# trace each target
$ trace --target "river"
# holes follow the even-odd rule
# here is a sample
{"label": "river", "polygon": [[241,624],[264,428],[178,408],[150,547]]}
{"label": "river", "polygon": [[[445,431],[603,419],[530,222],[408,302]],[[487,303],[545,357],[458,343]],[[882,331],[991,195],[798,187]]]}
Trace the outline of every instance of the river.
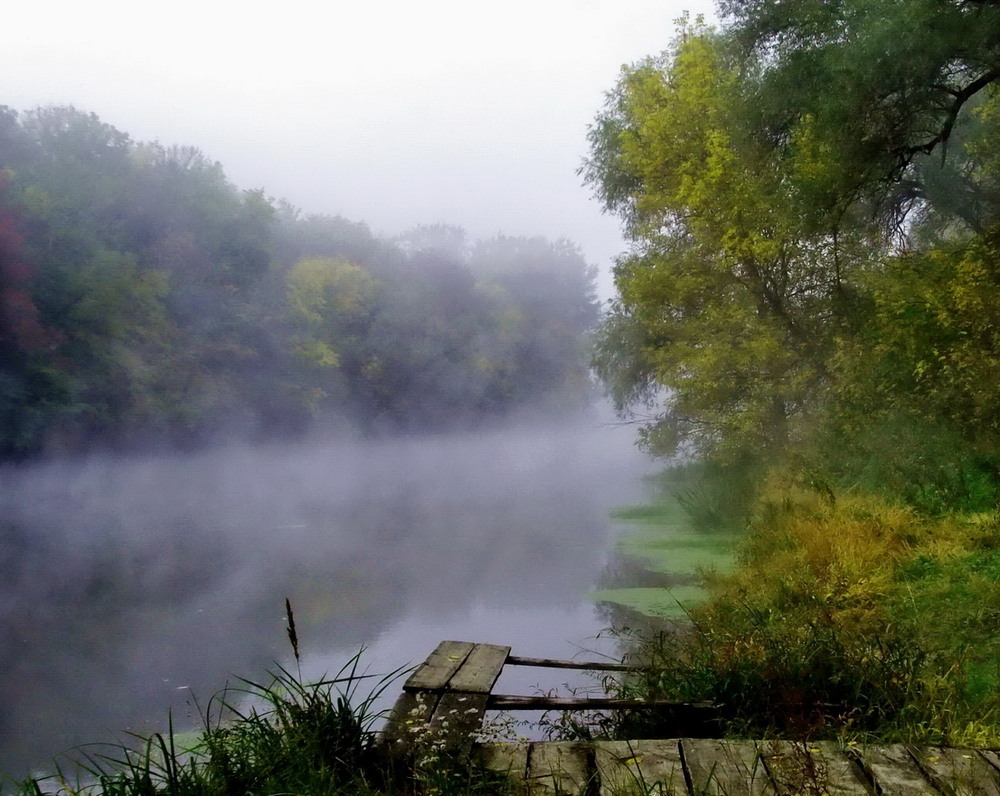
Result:
{"label": "river", "polygon": [[[0,771],[19,777],[75,745],[164,730],[169,711],[177,728],[196,723],[200,704],[236,677],[259,678],[276,663],[289,666],[291,653],[285,632],[284,599],[289,598],[295,612],[306,678],[333,672],[364,645],[363,663],[379,673],[421,660],[442,638],[501,643],[528,657],[588,657],[613,651],[613,640],[598,636],[606,621],[586,596],[601,576],[615,531],[608,509],[644,497],[641,477],[655,466],[633,446],[634,429],[616,425],[597,411],[556,423],[535,421],[471,432],[370,441],[314,440],[307,443],[225,447],[188,455],[100,456],[4,469],[0,481]],[[561,683],[526,671],[505,681],[504,690],[544,688]]]}

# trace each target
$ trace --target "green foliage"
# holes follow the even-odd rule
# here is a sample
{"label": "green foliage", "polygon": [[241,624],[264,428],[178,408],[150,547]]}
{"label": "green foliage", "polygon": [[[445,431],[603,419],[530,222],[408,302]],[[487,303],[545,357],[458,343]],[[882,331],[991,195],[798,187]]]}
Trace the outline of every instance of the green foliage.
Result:
{"label": "green foliage", "polygon": [[968,103],[1000,76],[997,54],[1000,41],[1000,9],[993,3],[938,2],[934,0],[849,0],[837,3],[785,3],[778,0],[725,0],[719,4],[729,22],[727,33],[739,60],[744,89],[752,99],[750,122],[778,148],[789,143],[789,134],[806,115],[815,119],[817,135],[829,153],[826,187],[832,202],[844,205],[866,194],[896,206],[890,215],[898,219],[916,192],[895,190],[894,180],[912,180],[931,152],[937,160],[951,154],[952,135],[968,110]]}
{"label": "green foliage", "polygon": [[1000,497],[998,404],[992,382],[1000,353],[996,331],[997,288],[994,232],[961,243],[941,244],[925,252],[895,257],[864,275],[869,302],[856,334],[840,338],[830,366],[831,378],[826,416],[817,433],[813,460],[821,461],[836,482],[894,496],[932,514],[993,509]]}
{"label": "green foliage", "polygon": [[281,668],[266,685],[245,681],[243,687],[226,691],[208,704],[200,734],[176,736],[171,725],[169,734],[136,739],[139,744],[88,752],[81,760],[71,762],[80,771],[79,784],[73,784],[69,768],[53,776],[21,783],[21,792],[46,793],[51,783],[62,793],[118,795],[137,794],[259,794],[279,792],[322,793],[378,793],[388,773],[384,763],[377,758],[372,723],[378,716],[370,710],[374,699],[392,682],[395,674],[383,679],[363,698],[358,693],[362,678],[356,657],[333,678],[309,684]]}
{"label": "green foliage", "polygon": [[383,691],[398,680],[398,671],[381,678],[364,695],[360,691],[369,675],[359,673],[360,652],[333,677],[308,684],[282,667],[263,685],[248,681],[215,697],[204,710],[204,725],[198,733],[174,733],[172,720],[168,733],[134,738],[132,744],[82,751],[82,758],[68,761],[52,775],[16,782],[16,793],[35,796],[48,793],[81,796],[253,796],[280,793],[363,795],[398,794],[503,794],[511,792],[507,780],[476,768],[468,762],[440,759],[418,765],[411,759],[392,756],[380,745],[374,724],[380,716],[372,707]]}
{"label": "green foliage", "polygon": [[992,4],[852,1],[832,4],[734,0],[723,4],[728,23],[720,32],[684,23],[670,51],[626,69],[591,132],[592,155],[584,172],[607,208],[619,214],[636,246],[615,268],[619,296],[598,335],[594,365],[620,410],[663,403],[643,433],[654,452],[694,449],[720,460],[776,453],[801,446],[832,416],[849,440],[873,415],[888,421],[947,418],[954,431],[987,453],[996,448],[990,374],[995,368],[994,285],[998,115],[994,84],[1000,73],[1000,11]]}
{"label": "green foliage", "polygon": [[[820,438],[822,455],[816,455],[812,461],[821,462],[821,467],[814,468],[817,478],[822,482],[899,501],[931,516],[992,510],[1000,500],[1000,465],[995,456],[976,449],[976,445],[963,437],[951,423],[929,421],[919,417],[872,412],[861,427],[849,434],[838,427]],[[857,422],[857,417],[852,415],[847,422]]]}
{"label": "green foliage", "polygon": [[709,601],[688,611],[693,625],[643,645],[642,653],[651,657],[653,672],[622,687],[629,693],[688,700],[703,699],[720,704],[730,732],[741,734],[959,744],[996,743],[1000,705],[996,696],[1000,635],[995,621],[1000,599],[996,584],[1000,538],[995,513],[931,519],[883,500],[803,486],[806,478],[774,480],[757,502],[736,569],[709,577]]}
{"label": "green foliage", "polygon": [[1000,338],[997,331],[1000,282],[995,232],[961,245],[942,245],[924,253],[898,257],[866,276],[871,302],[870,318],[857,338],[843,341],[838,356],[843,369],[842,385],[843,403],[856,412],[867,414],[879,410],[907,414],[933,424],[945,417],[966,435],[998,440],[1000,414],[990,382],[1000,361]]}
{"label": "green foliage", "polygon": [[[759,461],[749,528],[737,568],[714,577],[710,601],[692,612],[694,625],[657,654],[658,673],[642,686],[642,693],[723,702],[733,727],[747,731],[952,743],[997,743],[996,512],[1000,499],[1000,406],[996,404],[998,278],[1000,5],[992,2],[723,0],[721,31],[684,24],[670,51],[626,69],[593,128],[586,176],[608,208],[621,216],[634,246],[615,268],[619,296],[598,333],[594,366],[621,411],[652,410],[643,438],[652,449],[700,455],[714,461]],[[711,523],[721,497],[696,489],[683,498],[691,517]],[[794,473],[768,485],[760,472]]]}
{"label": "green foliage", "polygon": [[854,257],[855,236],[804,220],[794,174],[809,164],[784,160],[741,127],[739,86],[718,34],[698,26],[683,29],[668,56],[627,68],[591,134],[593,154],[585,172],[609,209],[622,215],[628,233],[636,242],[635,253],[620,259],[614,273],[619,295],[598,337],[594,365],[622,410],[663,390],[666,408],[647,428],[646,442],[657,452],[669,453],[690,444],[721,459],[740,460],[746,451],[782,447],[794,436],[821,383],[845,290],[843,269]]}
{"label": "green foliage", "polygon": [[308,431],[313,420],[335,420],[370,431],[468,423],[527,404],[547,403],[559,409],[589,397],[586,334],[597,316],[593,271],[570,243],[517,238],[467,244],[461,230],[428,228],[393,241],[379,239],[362,223],[321,216],[304,217],[289,205],[229,184],[221,166],[193,147],[140,143],[94,116],[66,106],[24,112],[0,111],[0,457],[26,457],[44,450],[85,450],[97,445],[197,445],[221,435],[282,436]]}
{"label": "green foliage", "polygon": [[332,258],[311,258],[298,261],[287,273],[287,302],[292,325],[299,331],[293,344],[295,353],[306,362],[319,370],[335,368],[341,363],[338,350],[351,344],[349,337],[366,333],[365,322],[371,311],[376,288],[375,282],[363,269],[344,260]]}
{"label": "green foliage", "polygon": [[[664,636],[647,646],[655,671],[646,679],[630,684],[624,692],[659,698],[705,699],[720,705],[726,733],[748,737],[814,738],[845,733],[855,738],[886,729],[901,720],[912,697],[920,690],[916,675],[922,660],[921,652],[904,638],[894,638],[889,634],[867,639],[836,628],[781,620],[756,606],[736,606],[724,616],[714,617],[710,626],[695,628],[687,638]],[[630,732],[650,733],[656,730],[644,723]]]}

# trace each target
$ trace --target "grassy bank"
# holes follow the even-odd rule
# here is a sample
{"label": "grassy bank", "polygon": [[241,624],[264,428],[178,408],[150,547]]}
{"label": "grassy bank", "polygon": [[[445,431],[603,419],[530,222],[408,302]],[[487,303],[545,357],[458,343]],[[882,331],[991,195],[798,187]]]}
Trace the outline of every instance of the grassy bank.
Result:
{"label": "grassy bank", "polygon": [[759,483],[755,496],[746,503],[745,533],[739,546],[736,567],[708,576],[708,600],[689,612],[691,622],[685,629],[644,640],[641,652],[655,667],[655,674],[622,687],[629,695],[713,701],[723,706],[727,732],[738,735],[831,738],[997,746],[1000,739],[1000,513],[956,511],[929,513],[884,495],[842,490],[786,470]]}

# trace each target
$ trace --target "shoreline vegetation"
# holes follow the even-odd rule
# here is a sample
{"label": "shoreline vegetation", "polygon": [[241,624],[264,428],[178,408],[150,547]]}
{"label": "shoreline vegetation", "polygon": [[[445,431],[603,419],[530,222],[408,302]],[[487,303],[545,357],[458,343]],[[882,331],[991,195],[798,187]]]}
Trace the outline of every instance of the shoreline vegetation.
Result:
{"label": "shoreline vegetation", "polygon": [[[728,0],[719,3],[719,25],[684,17],[668,49],[624,68],[590,130],[591,155],[581,171],[607,210],[620,218],[629,246],[613,270],[617,295],[595,335],[594,367],[622,414],[641,423],[640,442],[654,454],[695,462],[707,477],[695,491],[677,493],[692,522],[706,530],[727,514],[739,536],[733,569],[705,570],[706,601],[685,611],[687,623],[638,641],[634,654],[655,669],[647,678],[619,686],[626,696],[710,700],[726,713],[726,733],[742,736],[1000,746],[1000,395],[996,388],[1000,351],[1000,5],[992,3],[845,0],[835,3]],[[661,575],[672,567],[666,547],[648,560]],[[644,591],[633,596],[647,608],[663,606]],[[645,531],[633,544],[652,549]]]}
{"label": "shoreline vegetation", "polygon": [[[664,521],[664,539],[678,526],[677,509],[688,514],[689,526],[676,543],[667,542],[665,558],[693,532],[710,543],[720,535],[735,542],[731,567],[719,566],[711,555],[699,569],[703,585],[684,604],[683,614],[664,600],[646,602],[646,589],[639,589],[631,608],[666,620],[627,638],[630,659],[653,668],[649,674],[614,684],[619,697],[709,702],[720,706],[726,737],[836,740],[843,743],[900,742],[986,748],[1000,746],[1000,514],[994,511],[962,510],[932,514],[878,491],[835,488],[815,475],[785,468],[749,479],[747,472],[691,466],[702,480],[699,495],[719,512],[713,518],[691,492],[666,490],[644,515]],[[627,719],[610,731],[618,736],[658,737],[656,721]],[[623,545],[625,550],[641,549],[659,537],[645,527]],[[725,481],[758,484],[756,494],[732,487],[730,502],[719,498]],[[667,474],[668,482],[684,483],[684,467]],[[695,544],[678,559],[682,565],[700,549]],[[622,589],[612,595],[628,605],[629,591]]]}
{"label": "shoreline vegetation", "polygon": [[[963,510],[933,514],[876,492],[835,488],[812,473],[777,468],[766,474],[691,464],[666,471],[657,481],[658,496],[647,505],[622,508],[614,516],[634,527],[620,548],[658,576],[698,575],[702,583],[686,583],[673,606],[646,599],[647,592],[671,593],[678,585],[618,589],[613,596],[639,613],[668,620],[655,631],[622,633],[628,661],[651,667],[650,671],[604,682],[618,697],[713,702],[722,711],[721,737],[807,741],[834,740],[845,746],[896,742],[986,748],[1000,746],[1000,513]],[[52,775],[8,783],[5,792],[35,796],[52,793],[97,795],[274,793],[433,794],[508,793],[510,784],[435,749],[417,750],[405,760],[384,754],[377,743],[375,698],[398,683],[401,672],[374,678],[360,669],[361,653],[334,677],[307,684],[296,674],[280,667],[264,682],[245,681],[208,701],[200,732],[154,734],[131,745],[82,749],[76,763],[57,767]],[[602,717],[548,716],[542,723],[551,736],[574,740],[656,738],[671,734],[650,711]],[[291,606],[287,606],[290,642],[298,653]]]}

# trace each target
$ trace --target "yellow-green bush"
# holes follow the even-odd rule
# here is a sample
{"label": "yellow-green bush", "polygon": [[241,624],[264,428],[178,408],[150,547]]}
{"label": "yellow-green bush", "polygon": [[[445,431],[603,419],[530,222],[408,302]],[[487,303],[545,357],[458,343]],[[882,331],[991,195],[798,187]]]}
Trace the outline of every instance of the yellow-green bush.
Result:
{"label": "yellow-green bush", "polygon": [[881,497],[859,494],[838,494],[804,485],[799,477],[773,476],[763,487],[751,513],[738,564],[732,572],[709,575],[710,599],[691,614],[694,627],[646,647],[657,671],[638,684],[639,692],[689,699],[709,699],[721,704],[731,732],[737,733],[872,738],[926,742],[994,744],[1000,742],[1000,702],[995,694],[1000,668],[1000,519],[995,513],[931,518]]}

